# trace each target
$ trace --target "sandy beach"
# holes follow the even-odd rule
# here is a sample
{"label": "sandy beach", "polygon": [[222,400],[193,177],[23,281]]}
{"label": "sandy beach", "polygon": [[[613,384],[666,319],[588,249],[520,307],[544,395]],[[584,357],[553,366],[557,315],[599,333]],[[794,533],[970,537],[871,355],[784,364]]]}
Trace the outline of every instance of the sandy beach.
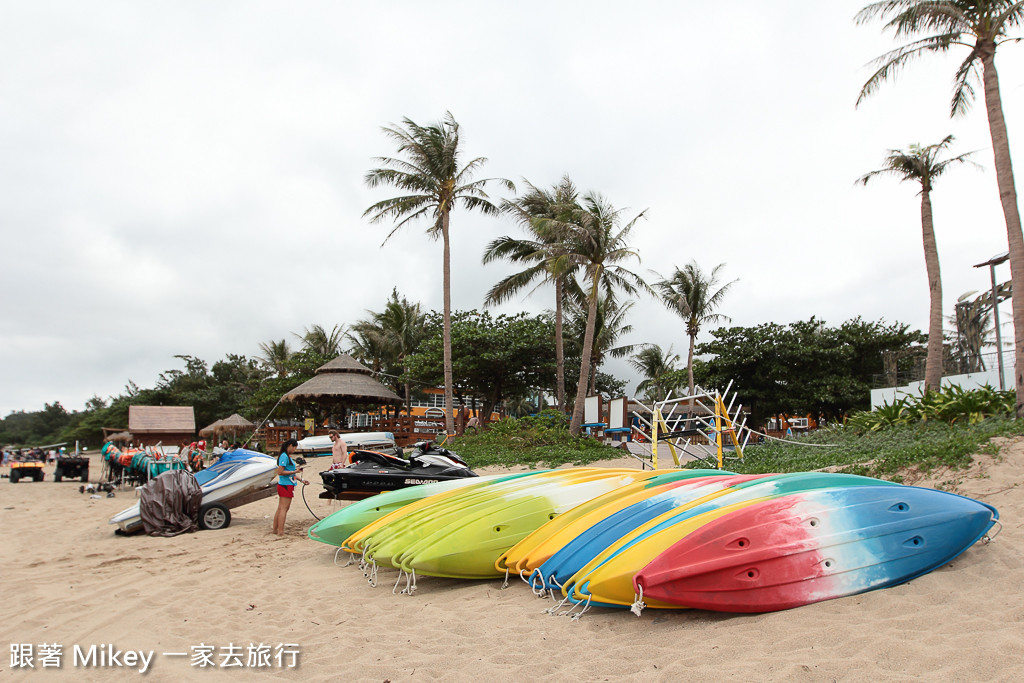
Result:
{"label": "sandy beach", "polygon": [[[992,543],[976,545],[950,565],[898,587],[766,615],[729,615],[687,610],[646,610],[640,618],[625,610],[592,609],[579,622],[542,613],[552,603],[537,598],[517,579],[504,591],[501,581],[458,581],[421,576],[414,596],[392,593],[396,573],[381,571],[379,586],[371,587],[356,566],[336,566],[333,548],[307,539],[304,531],[315,520],[297,496],[289,516],[288,535],[280,539],[269,533],[276,497],[234,509],[230,528],[166,538],[115,536],[109,518],[136,501],[133,489],[95,500],[79,492],[79,482],[53,483],[50,465],[44,483],[0,481],[0,573],[5,591],[0,613],[5,643],[0,678],[8,680],[131,680],[144,665],[123,654],[115,660],[122,666],[99,667],[99,650],[152,652],[144,678],[153,681],[200,677],[204,680],[242,680],[250,674],[307,680],[412,681],[550,680],[621,681],[639,680],[874,681],[1024,681],[1024,577],[1024,439],[1001,441],[1000,455],[978,455],[970,471],[933,473],[912,483],[947,488],[998,507],[1004,527]],[[317,499],[322,458],[310,461],[306,501],[321,518],[343,504]],[[12,666],[11,648],[32,645],[34,669]],[[86,655],[95,644],[96,663],[75,662],[76,648]],[[60,669],[41,655],[60,646]],[[192,658],[207,652],[213,663],[201,668]],[[637,467],[630,459],[602,464]],[[93,481],[101,472],[94,460]]]}

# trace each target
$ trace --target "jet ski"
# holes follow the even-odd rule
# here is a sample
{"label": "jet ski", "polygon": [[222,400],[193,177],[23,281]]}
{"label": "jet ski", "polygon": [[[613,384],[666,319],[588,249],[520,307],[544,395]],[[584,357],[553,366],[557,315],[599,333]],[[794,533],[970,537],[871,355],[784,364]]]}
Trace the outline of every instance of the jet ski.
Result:
{"label": "jet ski", "polygon": [[320,498],[331,499],[359,500],[384,492],[412,486],[468,477],[478,477],[458,455],[431,442],[418,442],[407,458],[368,450],[355,450],[350,453],[352,463],[343,467],[336,466],[320,473],[325,491],[320,494]]}
{"label": "jet ski", "polygon": [[[199,524],[202,529],[220,529],[229,526],[231,517],[229,509],[275,494],[277,461],[274,457],[244,449],[237,449],[226,452],[216,463],[194,475],[203,493]],[[140,511],[140,503],[136,504],[114,516],[108,523],[118,525],[121,532],[129,534],[142,530],[143,526]]]}

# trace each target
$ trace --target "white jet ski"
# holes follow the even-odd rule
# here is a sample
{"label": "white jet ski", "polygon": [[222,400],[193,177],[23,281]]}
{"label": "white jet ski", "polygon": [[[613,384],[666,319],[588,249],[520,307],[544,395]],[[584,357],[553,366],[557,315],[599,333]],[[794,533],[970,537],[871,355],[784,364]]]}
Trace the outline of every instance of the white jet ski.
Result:
{"label": "white jet ski", "polygon": [[[243,449],[225,452],[218,462],[194,475],[203,493],[199,524],[201,529],[221,529],[229,526],[231,517],[229,509],[276,494],[276,458],[260,453]],[[109,524],[117,524],[124,533],[133,533],[142,529],[140,507],[138,503],[111,518]]]}

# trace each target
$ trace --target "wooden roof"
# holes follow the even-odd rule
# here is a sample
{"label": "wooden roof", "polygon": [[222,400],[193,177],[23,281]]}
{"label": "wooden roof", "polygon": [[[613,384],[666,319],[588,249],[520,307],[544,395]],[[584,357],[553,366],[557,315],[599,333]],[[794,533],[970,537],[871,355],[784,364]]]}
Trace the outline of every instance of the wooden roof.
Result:
{"label": "wooden roof", "polygon": [[129,406],[128,419],[128,431],[135,435],[150,433],[179,432],[185,434],[195,433],[195,425],[194,410],[192,406]]}

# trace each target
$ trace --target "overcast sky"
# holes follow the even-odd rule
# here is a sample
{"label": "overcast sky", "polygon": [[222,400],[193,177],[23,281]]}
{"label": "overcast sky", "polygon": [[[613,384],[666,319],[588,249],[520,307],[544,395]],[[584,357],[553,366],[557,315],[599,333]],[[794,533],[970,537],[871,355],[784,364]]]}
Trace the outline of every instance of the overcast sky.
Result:
{"label": "overcast sky", "polygon": [[[774,0],[770,2],[459,2],[223,1],[103,2],[33,0],[0,3],[0,225],[4,239],[0,328],[0,413],[40,409],[46,401],[81,410],[88,397],[120,395],[128,381],[153,387],[161,371],[183,367],[174,354],[194,354],[212,363],[230,353],[257,356],[259,342],[292,337],[309,325],[348,324],[383,306],[392,288],[429,308],[441,308],[441,245],[426,238],[423,223],[411,225],[381,247],[390,225],[371,225],[361,215],[370,204],[395,194],[393,189],[368,190],[362,179],[376,157],[395,154],[381,127],[404,119],[433,124],[450,110],[462,127],[466,157],[487,156],[481,177],[504,177],[548,187],[567,172],[581,189],[601,192],[628,217],[648,209],[633,235],[643,261],[633,269],[652,279],[694,259],[707,270],[723,262],[726,279],[739,279],[720,309],[738,326],[819,318],[834,326],[856,316],[926,328],[928,305],[917,188],[888,179],[855,188],[856,178],[881,166],[887,150],[957,136],[951,154],[975,150],[983,171],[957,167],[938,181],[933,200],[947,314],[960,294],[989,287],[988,270],[971,267],[1007,249],[983,101],[964,118],[948,118],[953,73],[963,53],[920,61],[855,110],[855,101],[872,59],[897,45],[875,25],[854,25],[863,0]],[[481,308],[483,295],[509,268],[479,265],[484,245],[502,234],[521,234],[509,220],[459,212],[452,215],[454,308]],[[1024,169],[1024,45],[1006,45],[996,58],[1016,168]],[[634,307],[632,342],[653,342],[685,354],[684,324],[651,299]],[[552,306],[552,292],[542,290],[497,310],[539,312]],[[605,368],[636,385],[636,376],[619,360]]]}

